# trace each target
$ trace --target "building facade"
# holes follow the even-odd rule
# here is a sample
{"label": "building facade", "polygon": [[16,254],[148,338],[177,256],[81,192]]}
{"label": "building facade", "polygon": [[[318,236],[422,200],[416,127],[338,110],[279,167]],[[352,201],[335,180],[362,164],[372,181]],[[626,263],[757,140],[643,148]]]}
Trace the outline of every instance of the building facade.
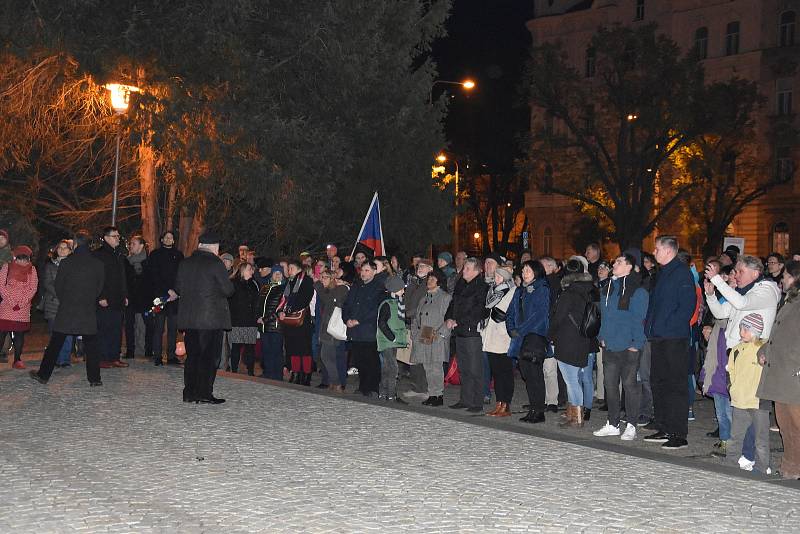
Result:
{"label": "building facade", "polygon": [[[771,162],[769,172],[792,178],[748,206],[729,227],[727,234],[745,239],[745,253],[764,256],[773,250],[786,254],[800,249],[800,179],[797,171],[800,152],[794,131],[800,128],[797,113],[800,101],[795,93],[800,91],[800,0],[534,0],[534,18],[528,22],[534,46],[549,42],[561,42],[570,60],[580,73],[586,66],[588,45],[597,28],[616,24],[631,25],[654,23],[686,52],[693,49],[701,56],[708,83],[737,77],[755,81],[766,101],[755,119],[756,148],[763,160]],[[572,200],[555,195],[544,194],[532,188],[526,195],[525,207],[529,218],[533,253],[564,257],[574,252],[570,231],[579,217]],[[660,232],[686,236],[684,228],[661,228]]]}

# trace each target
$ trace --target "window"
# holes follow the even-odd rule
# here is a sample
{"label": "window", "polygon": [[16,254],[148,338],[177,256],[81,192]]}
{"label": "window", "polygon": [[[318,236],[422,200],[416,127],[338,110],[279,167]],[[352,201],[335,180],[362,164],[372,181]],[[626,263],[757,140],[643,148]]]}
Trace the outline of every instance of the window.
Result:
{"label": "window", "polygon": [[727,56],[734,55],[739,53],[740,33],[740,24],[737,20],[736,22],[732,22],[727,25],[725,46]]}
{"label": "window", "polygon": [[701,27],[696,30],[694,40],[694,50],[696,54],[698,59],[707,59],[708,55],[708,27]]}
{"label": "window", "polygon": [[783,182],[791,181],[794,173],[794,164],[791,153],[791,147],[787,146],[779,147],[776,151],[776,179]]}
{"label": "window", "polygon": [[792,78],[783,78],[776,81],[776,101],[777,107],[776,111],[778,115],[790,115],[792,111],[793,89]]}
{"label": "window", "polygon": [[633,20],[639,21],[644,20],[645,8],[645,0],[636,0],[636,4],[635,19]]}
{"label": "window", "polygon": [[795,27],[796,15],[794,11],[786,11],[780,15],[779,36],[779,45],[782,47],[793,46],[795,41]]}
{"label": "window", "polygon": [[595,76],[596,66],[596,53],[594,47],[590,47],[586,49],[585,70],[585,78],[591,78]]}
{"label": "window", "polygon": [[789,255],[790,245],[790,237],[788,223],[780,222],[773,226],[772,237],[772,250],[785,256]]}
{"label": "window", "polygon": [[543,256],[553,256],[552,248],[553,234],[551,227],[546,227],[543,231]]}

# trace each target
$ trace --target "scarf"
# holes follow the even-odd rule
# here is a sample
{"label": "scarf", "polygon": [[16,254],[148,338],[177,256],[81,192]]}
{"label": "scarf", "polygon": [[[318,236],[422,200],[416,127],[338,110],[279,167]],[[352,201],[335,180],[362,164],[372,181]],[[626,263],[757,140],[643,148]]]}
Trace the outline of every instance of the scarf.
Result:
{"label": "scarf", "polygon": [[637,289],[641,287],[642,280],[640,275],[633,270],[629,275],[619,278],[614,277],[608,285],[606,300],[607,304],[613,285],[613,281],[617,280],[621,280],[620,287],[620,296],[618,304],[618,310],[628,310],[630,305],[630,299]]}
{"label": "scarf", "polygon": [[302,271],[293,279],[291,277],[286,284],[283,293],[283,297],[286,302],[289,302],[291,296],[298,293],[305,275]]}
{"label": "scarf", "polygon": [[11,280],[18,281],[23,283],[27,282],[33,266],[30,262],[26,265],[21,265],[15,261],[12,261],[9,266],[6,283],[7,284],[9,279]]}
{"label": "scarf", "polygon": [[496,306],[510,290],[509,282],[504,282],[490,289],[487,293],[486,300],[485,308],[492,308]]}
{"label": "scarf", "polygon": [[136,274],[138,275],[142,274],[143,270],[143,263],[147,258],[147,253],[143,250],[138,254],[132,254],[126,257],[128,261],[132,266]]}

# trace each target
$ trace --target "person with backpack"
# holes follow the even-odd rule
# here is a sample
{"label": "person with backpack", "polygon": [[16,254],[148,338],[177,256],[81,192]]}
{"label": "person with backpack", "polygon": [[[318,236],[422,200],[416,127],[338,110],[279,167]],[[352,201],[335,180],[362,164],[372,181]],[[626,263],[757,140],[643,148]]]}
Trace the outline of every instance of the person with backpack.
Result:
{"label": "person with backpack", "polygon": [[619,436],[621,432],[620,423],[620,392],[619,385],[621,380],[625,396],[625,413],[627,423],[620,439],[628,441],[635,439],[640,400],[639,395],[640,389],[636,378],[639,365],[639,355],[646,341],[643,324],[647,311],[649,297],[646,290],[641,287],[641,275],[634,270],[636,259],[630,254],[623,254],[613,262],[611,282],[605,286],[601,296],[600,307],[602,319],[599,338],[604,351],[604,375],[608,406],[608,420],[604,426],[593,433],[596,437]]}
{"label": "person with backpack", "polygon": [[584,423],[584,406],[591,406],[591,392],[586,399],[585,390],[580,381],[581,371],[589,366],[589,355],[592,351],[592,338],[581,334],[581,326],[585,323],[587,306],[594,301],[595,288],[592,277],[586,270],[582,262],[576,259],[570,259],[565,266],[565,275],[561,281],[562,291],[555,305],[549,325],[548,336],[553,343],[558,366],[564,378],[567,387],[568,403],[565,416],[566,420],[561,426],[583,427]]}
{"label": "person with backpack", "polygon": [[398,366],[396,356],[397,348],[404,348],[408,346],[408,333],[405,320],[406,313],[403,298],[405,286],[400,276],[394,275],[387,278],[384,285],[390,296],[379,305],[377,321],[377,348],[381,356],[381,380],[379,392],[379,398],[384,400],[407,404],[404,400],[397,396],[397,382]]}

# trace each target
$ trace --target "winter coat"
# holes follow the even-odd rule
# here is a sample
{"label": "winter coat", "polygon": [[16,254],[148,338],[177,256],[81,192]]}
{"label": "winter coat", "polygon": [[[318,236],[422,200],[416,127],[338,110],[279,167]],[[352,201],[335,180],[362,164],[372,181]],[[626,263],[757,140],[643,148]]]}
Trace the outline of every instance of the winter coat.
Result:
{"label": "winter coat", "polygon": [[[415,364],[439,364],[449,360],[451,331],[444,325],[446,312],[450,306],[453,297],[443,288],[439,288],[432,293],[427,291],[416,310],[407,310],[407,314],[414,317],[411,329],[412,347],[411,362]],[[424,344],[421,340],[421,331],[423,326],[429,326],[437,333],[432,344]]]}
{"label": "winter coat", "polygon": [[484,322],[485,326],[481,327],[481,333],[483,344],[483,351],[498,354],[507,354],[512,340],[507,330],[506,325],[507,314],[515,295],[516,288],[512,285],[500,301],[492,309],[487,309],[489,315]]}
{"label": "winter coat", "polygon": [[335,307],[342,308],[350,290],[347,285],[340,285],[333,288],[323,288],[318,291],[318,298],[320,302],[320,320],[321,320],[319,337],[320,342],[328,345],[332,344],[336,344],[340,342],[327,333],[327,328]]}
{"label": "winter coat", "polygon": [[228,299],[232,327],[256,327],[259,314],[257,307],[259,292],[259,288],[256,281],[252,278],[248,280],[239,279],[233,280],[234,292],[232,296]]}
{"label": "winter coat", "polygon": [[506,318],[506,329],[511,338],[508,353],[508,357],[517,358],[522,347],[523,341],[526,335],[533,334],[546,337],[548,333],[550,322],[550,290],[546,279],[536,279],[530,285],[517,287]]}
{"label": "winter coat", "polygon": [[730,378],[730,393],[731,405],[740,409],[758,409],[760,405],[759,399],[756,395],[763,369],[757,360],[757,353],[762,344],[761,340],[753,342],[742,342],[731,349],[726,368]]}
{"label": "winter coat", "polygon": [[[151,277],[148,271],[148,258],[141,263],[141,271],[137,273],[136,268],[131,262],[129,257],[127,257],[124,264],[126,269],[126,281],[128,289],[128,307],[131,312],[136,313],[143,313],[149,310],[152,306],[153,300],[157,297],[153,294]],[[161,297],[165,296],[166,292],[157,296]]]}
{"label": "winter coat", "polygon": [[404,296],[407,308],[406,321],[409,326],[413,323],[414,317],[414,313],[427,293],[426,282],[425,278],[421,279],[414,274],[414,275],[408,277]]}
{"label": "winter coat", "polygon": [[457,324],[452,333],[455,337],[476,337],[481,336],[477,326],[482,321],[488,287],[482,276],[478,275],[471,282],[467,282],[463,277],[459,278],[455,285],[452,295],[452,299],[445,318],[454,320]]}
{"label": "winter coat", "polygon": [[182,330],[231,330],[231,320],[228,299],[235,291],[221,258],[212,253],[198,248],[189,258],[180,262],[175,282],[175,290],[181,298],[177,316],[177,327]]}
{"label": "winter coat", "polygon": [[349,340],[360,342],[376,342],[377,321],[378,307],[387,295],[383,284],[376,276],[371,282],[366,284],[359,280],[351,288],[342,309],[342,318],[345,323],[350,320],[356,320],[360,323],[354,327],[347,329]]}
{"label": "winter coat", "polygon": [[11,263],[5,263],[0,269],[0,318],[0,331],[8,331],[23,332],[29,330],[31,305],[33,299],[36,294],[38,286],[38,277],[35,267],[31,266],[25,282],[8,278],[8,273]]}
{"label": "winter coat", "polygon": [[554,343],[555,356],[559,361],[578,367],[585,367],[588,363],[588,355],[592,350],[592,340],[580,335],[579,328],[582,321],[587,302],[592,301],[595,288],[591,275],[587,273],[576,273],[567,275],[561,280],[562,291],[559,296],[551,318],[547,337]]}
{"label": "winter coat", "polygon": [[312,320],[309,307],[314,296],[314,289],[311,277],[303,275],[298,275],[293,279],[289,279],[284,287],[284,293],[288,295],[283,305],[277,310],[287,313],[296,312],[303,309],[307,310],[303,324],[296,327],[282,326],[282,331],[284,335],[285,347],[287,355],[296,356],[311,355]]}
{"label": "winter coat", "polygon": [[149,256],[147,262],[148,271],[151,281],[153,294],[158,297],[166,295],[169,289],[175,289],[176,281],[179,265],[184,259],[183,254],[175,248],[160,247],[153,251]]}
{"label": "winter coat", "polygon": [[260,287],[257,308],[258,314],[262,319],[263,324],[259,325],[259,328],[262,333],[267,332],[275,333],[276,332],[281,332],[281,326],[277,319],[277,308],[281,301],[285,285],[283,283],[277,284],[268,282]]}
{"label": "winter coat", "polygon": [[786,301],[777,314],[770,339],[762,348],[767,361],[764,367],[757,397],[787,404],[800,405],[800,343],[798,343],[798,332],[800,332],[800,295],[795,294],[787,297]]}
{"label": "winter coat", "polygon": [[645,324],[645,333],[648,339],[688,339],[690,335],[690,322],[695,312],[697,304],[696,286],[690,269],[676,257],[660,269],[650,295],[648,312]]}
{"label": "winter coat", "polygon": [[53,326],[54,331],[66,334],[83,335],[93,335],[97,333],[96,310],[104,286],[105,268],[103,262],[96,258],[87,247],[83,246],[76,249],[73,254],[61,260],[54,283],[56,293],[59,303]]}
{"label": "winter coat", "polygon": [[727,376],[725,368],[728,360],[727,349],[725,338],[725,332],[727,319],[716,319],[709,337],[702,371],[703,385],[703,395],[712,395],[716,394],[728,397]]}
{"label": "winter coat", "polygon": [[103,263],[105,271],[104,285],[99,300],[106,300],[108,304],[107,309],[122,311],[125,305],[125,300],[128,296],[126,273],[125,267],[127,260],[119,253],[119,249],[114,249],[104,241],[102,246],[94,252],[95,257]]}
{"label": "winter coat", "polygon": [[750,289],[743,294],[730,286],[717,274],[711,281],[727,302],[720,304],[716,294],[707,296],[708,307],[717,319],[727,318],[726,339],[728,348],[732,348],[740,342],[739,329],[739,324],[744,317],[752,313],[761,314],[764,328],[761,339],[769,339],[781,296],[781,291],[775,283],[770,280],[762,279],[755,282]]}
{"label": "winter coat", "polygon": [[49,321],[55,318],[59,305],[59,301],[55,289],[55,281],[59,266],[56,260],[49,259],[43,268],[43,272],[40,281],[40,285],[42,300],[42,310],[44,314],[44,318]]}
{"label": "winter coat", "polygon": [[623,285],[627,277],[610,281],[603,289],[600,300],[601,326],[599,337],[604,343],[605,349],[615,352],[625,351],[629,348],[634,348],[642,350],[646,342],[644,331],[644,321],[647,312],[649,296],[645,290],[640,287],[635,290],[631,296],[627,310],[618,309]]}

